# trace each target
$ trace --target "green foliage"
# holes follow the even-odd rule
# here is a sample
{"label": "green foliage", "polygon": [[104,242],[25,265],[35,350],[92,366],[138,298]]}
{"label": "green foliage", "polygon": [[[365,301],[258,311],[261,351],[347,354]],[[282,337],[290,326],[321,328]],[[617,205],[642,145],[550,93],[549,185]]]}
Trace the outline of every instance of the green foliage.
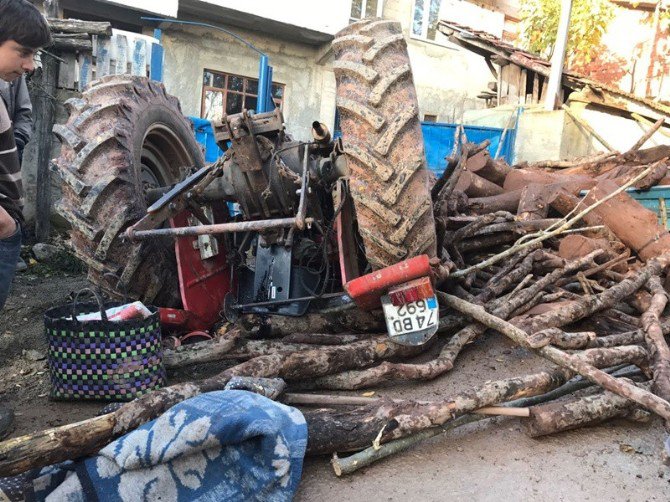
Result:
{"label": "green foliage", "polygon": [[[573,0],[568,41],[567,56],[569,63],[587,63],[591,61],[593,54],[593,48],[598,47],[602,37],[608,25],[614,16],[615,8],[609,0]],[[556,38],[561,8],[561,0],[521,0],[522,39],[526,48],[530,50],[551,57]]]}

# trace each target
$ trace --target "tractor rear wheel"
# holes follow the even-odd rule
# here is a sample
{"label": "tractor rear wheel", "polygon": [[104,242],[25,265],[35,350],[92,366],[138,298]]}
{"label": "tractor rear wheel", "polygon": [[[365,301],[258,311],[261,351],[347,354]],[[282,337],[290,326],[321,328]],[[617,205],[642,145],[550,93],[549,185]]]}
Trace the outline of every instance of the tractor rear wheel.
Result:
{"label": "tractor rear wheel", "polygon": [[115,297],[127,296],[161,306],[178,306],[180,299],[173,239],[144,241],[132,243],[122,239],[123,232],[146,213],[145,193],[147,189],[170,185],[179,181],[185,168],[202,167],[204,162],[201,150],[194,137],[190,123],[183,115],[177,98],[167,94],[162,84],[141,77],[112,76],[93,82],[80,98],[71,99],[66,104],[71,115],[66,124],[54,126],[54,132],[62,142],[61,156],[55,161],[55,167],[62,179],[62,198],[56,209],[71,224],[71,243],[77,256],[87,264],[91,281]]}
{"label": "tractor rear wheel", "polygon": [[418,104],[406,45],[400,23],[374,19],[354,23],[337,34],[333,46],[335,56],[334,69],[337,85],[337,106],[340,116],[344,145],[350,171],[350,189],[356,212],[359,231],[363,240],[366,257],[373,269],[379,269],[421,254],[436,255],[436,235],[421,128],[418,116]]}

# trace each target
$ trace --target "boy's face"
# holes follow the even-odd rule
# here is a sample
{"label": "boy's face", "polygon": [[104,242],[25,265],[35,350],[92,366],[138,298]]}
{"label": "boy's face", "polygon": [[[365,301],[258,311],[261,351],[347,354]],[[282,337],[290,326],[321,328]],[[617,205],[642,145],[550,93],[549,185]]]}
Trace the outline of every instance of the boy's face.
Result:
{"label": "boy's face", "polygon": [[0,78],[8,82],[10,82],[22,76],[24,73],[33,71],[35,69],[34,58],[36,49],[23,46],[12,40],[8,40],[0,44]]}

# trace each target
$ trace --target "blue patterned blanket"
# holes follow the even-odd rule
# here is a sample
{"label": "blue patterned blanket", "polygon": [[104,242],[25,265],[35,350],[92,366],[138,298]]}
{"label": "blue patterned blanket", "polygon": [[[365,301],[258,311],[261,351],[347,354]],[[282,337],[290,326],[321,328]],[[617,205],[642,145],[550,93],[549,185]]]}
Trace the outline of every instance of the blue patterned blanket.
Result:
{"label": "blue patterned blanket", "polygon": [[298,410],[246,391],[220,391],[200,395],[174,406],[160,417],[111,443],[95,456],[75,463],[69,462],[46,468],[34,476],[31,483],[35,500],[81,501],[87,500],[121,501],[226,501],[230,500],[271,501],[291,501],[299,484],[307,440],[307,427],[304,417]]}

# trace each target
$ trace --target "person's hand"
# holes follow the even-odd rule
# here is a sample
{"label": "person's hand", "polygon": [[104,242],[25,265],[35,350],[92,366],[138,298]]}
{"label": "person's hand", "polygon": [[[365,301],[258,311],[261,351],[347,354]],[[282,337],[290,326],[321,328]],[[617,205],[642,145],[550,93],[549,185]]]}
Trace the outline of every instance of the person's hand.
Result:
{"label": "person's hand", "polygon": [[5,239],[14,235],[17,229],[17,225],[15,220],[9,215],[5,209],[0,206],[0,239]]}

